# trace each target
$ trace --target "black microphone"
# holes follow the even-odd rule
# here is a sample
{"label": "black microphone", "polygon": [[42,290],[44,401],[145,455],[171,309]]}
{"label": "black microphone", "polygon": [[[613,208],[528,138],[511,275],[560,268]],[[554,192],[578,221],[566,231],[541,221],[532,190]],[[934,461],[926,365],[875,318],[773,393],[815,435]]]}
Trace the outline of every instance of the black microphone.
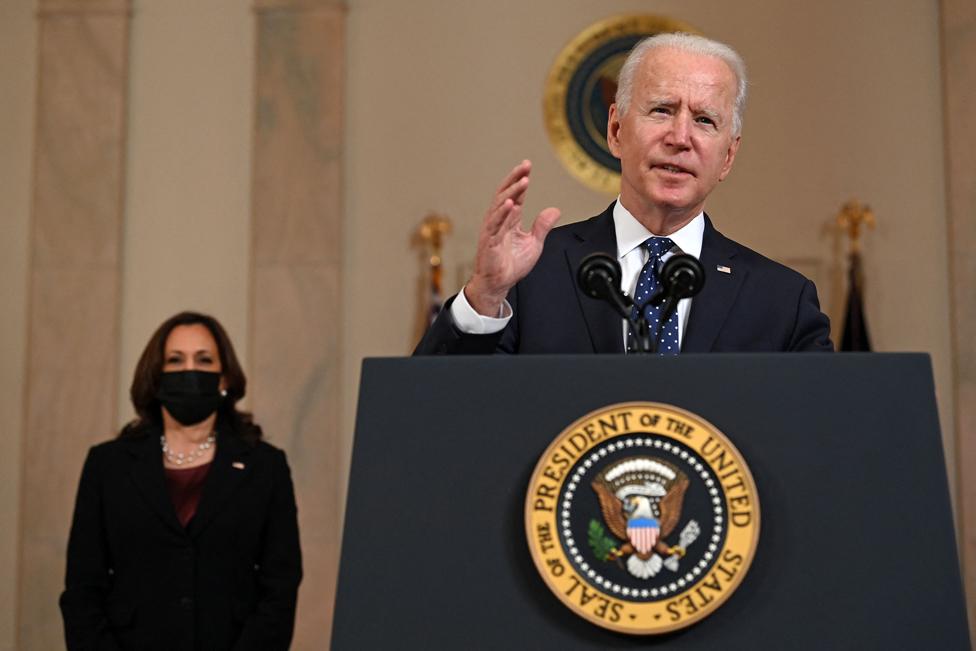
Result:
{"label": "black microphone", "polygon": [[633,304],[632,300],[621,291],[620,287],[621,271],[620,266],[616,259],[604,253],[597,252],[586,256],[582,261],[578,269],[577,278],[578,285],[586,295],[592,298],[609,302],[623,318],[630,319],[631,315],[630,308]]}
{"label": "black microphone", "polygon": [[659,274],[661,285],[661,293],[666,298],[682,299],[694,296],[702,289],[705,279],[703,266],[698,259],[688,254],[680,253],[671,256],[663,265]]}

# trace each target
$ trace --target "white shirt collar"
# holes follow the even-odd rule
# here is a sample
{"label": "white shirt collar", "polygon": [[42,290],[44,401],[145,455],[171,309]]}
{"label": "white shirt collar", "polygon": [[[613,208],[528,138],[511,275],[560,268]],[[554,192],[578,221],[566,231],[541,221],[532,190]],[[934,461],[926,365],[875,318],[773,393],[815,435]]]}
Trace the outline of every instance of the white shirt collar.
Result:
{"label": "white shirt collar", "polygon": [[[650,237],[655,235],[643,226],[622,204],[619,195],[613,209],[613,216],[616,238],[618,259],[622,258],[638,247]],[[677,231],[668,236],[680,250],[695,257],[700,259],[705,222],[704,217],[704,212],[701,212],[687,224]]]}

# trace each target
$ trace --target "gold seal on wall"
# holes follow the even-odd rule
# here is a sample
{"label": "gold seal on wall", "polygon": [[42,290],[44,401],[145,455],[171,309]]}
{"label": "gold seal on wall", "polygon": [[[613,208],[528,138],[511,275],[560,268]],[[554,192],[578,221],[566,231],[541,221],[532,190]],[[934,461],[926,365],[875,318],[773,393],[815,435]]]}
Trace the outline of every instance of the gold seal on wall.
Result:
{"label": "gold seal on wall", "polygon": [[646,37],[663,32],[679,32],[700,33],[695,28],[683,22],[655,15],[627,15],[605,19],[590,26],[571,40],[559,54],[550,71],[545,85],[543,107],[546,130],[559,159],[571,174],[592,189],[612,195],[619,194],[620,178],[620,162],[610,153],[606,140],[608,113],[616,92],[618,74],[627,55],[636,43]]}
{"label": "gold seal on wall", "polygon": [[659,634],[686,627],[710,615],[734,593],[748,571],[758,543],[761,512],[756,487],[744,459],[732,443],[710,423],[688,411],[660,403],[636,402],[611,405],[586,415],[561,432],[542,455],[532,475],[525,503],[526,534],[534,564],[550,590],[577,615],[605,628],[630,634]]}

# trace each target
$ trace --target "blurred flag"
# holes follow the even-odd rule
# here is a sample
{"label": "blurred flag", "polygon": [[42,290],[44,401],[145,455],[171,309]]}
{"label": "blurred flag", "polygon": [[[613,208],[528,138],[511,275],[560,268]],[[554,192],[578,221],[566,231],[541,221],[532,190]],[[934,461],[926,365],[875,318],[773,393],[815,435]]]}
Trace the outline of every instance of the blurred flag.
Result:
{"label": "blurred flag", "polygon": [[861,352],[867,352],[872,351],[864,312],[863,301],[862,272],[860,255],[855,252],[850,255],[849,284],[849,290],[840,346],[840,351]]}
{"label": "blurred flag", "polygon": [[873,229],[877,221],[871,208],[855,199],[851,199],[844,204],[836,218],[837,225],[846,232],[850,240],[849,290],[840,345],[840,351],[872,351],[863,307],[863,275],[860,255],[861,247],[860,240],[862,228]]}
{"label": "blurred flag", "polygon": [[440,255],[432,255],[429,261],[430,269],[429,298],[428,296],[429,312],[429,322],[433,323],[441,310],[443,305],[443,264]]}
{"label": "blurred flag", "polygon": [[426,255],[428,281],[425,300],[426,304],[424,329],[434,321],[442,308],[444,300],[444,275],[442,253],[445,239],[452,229],[451,219],[445,215],[437,213],[430,213],[421,222],[416,233],[416,239],[422,247]]}

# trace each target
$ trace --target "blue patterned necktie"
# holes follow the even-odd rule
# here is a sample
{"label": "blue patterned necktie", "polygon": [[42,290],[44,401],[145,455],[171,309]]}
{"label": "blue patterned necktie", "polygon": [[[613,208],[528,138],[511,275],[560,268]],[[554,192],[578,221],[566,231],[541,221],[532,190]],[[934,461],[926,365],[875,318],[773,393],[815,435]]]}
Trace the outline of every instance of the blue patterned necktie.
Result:
{"label": "blue patterned necktie", "polygon": [[[648,253],[648,259],[640,273],[635,291],[632,315],[635,321],[638,317],[638,309],[643,305],[643,314],[647,321],[652,342],[656,339],[658,343],[657,352],[662,355],[678,354],[679,349],[678,338],[678,319],[676,310],[665,323],[661,325],[660,321],[663,305],[653,306],[648,304],[649,299],[656,293],[660,285],[658,274],[661,257],[675,246],[671,239],[663,237],[651,237],[641,245]],[[627,353],[638,352],[638,344],[628,328]]]}

